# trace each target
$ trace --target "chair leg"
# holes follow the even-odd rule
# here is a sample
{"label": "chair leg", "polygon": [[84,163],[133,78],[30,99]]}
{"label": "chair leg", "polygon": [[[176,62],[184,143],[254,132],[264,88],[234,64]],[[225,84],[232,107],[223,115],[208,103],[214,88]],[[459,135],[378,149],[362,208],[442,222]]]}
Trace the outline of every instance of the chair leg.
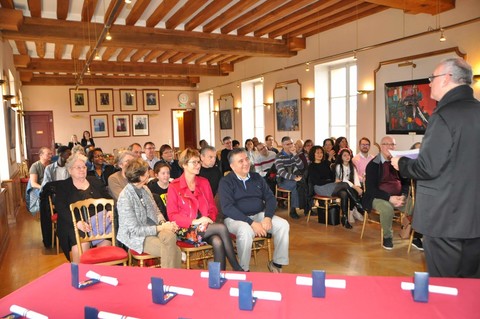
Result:
{"label": "chair leg", "polygon": [[411,248],[413,240],[414,232],[414,231],[412,228],[409,240],[408,248],[407,253],[410,253]]}
{"label": "chair leg", "polygon": [[325,212],[325,226],[327,229],[328,225],[328,215],[329,205],[328,201],[326,201],[324,202]]}
{"label": "chair leg", "polygon": [[271,239],[269,238],[265,239],[267,240],[267,244],[268,256],[268,260],[271,261],[273,260],[272,252]]}
{"label": "chair leg", "polygon": [[55,236],[56,244],[56,252],[58,256],[59,253],[59,239],[57,235]]}
{"label": "chair leg", "polygon": [[54,248],[55,243],[54,239],[55,241],[55,237],[56,233],[55,230],[55,226],[52,222],[52,235],[51,248]]}
{"label": "chair leg", "polygon": [[366,224],[368,221],[368,212],[365,212],[364,214],[363,227],[362,225],[361,237],[359,238],[363,239],[364,232],[365,230]]}
{"label": "chair leg", "polygon": [[187,251],[186,254],[186,269],[190,269],[190,252]]}

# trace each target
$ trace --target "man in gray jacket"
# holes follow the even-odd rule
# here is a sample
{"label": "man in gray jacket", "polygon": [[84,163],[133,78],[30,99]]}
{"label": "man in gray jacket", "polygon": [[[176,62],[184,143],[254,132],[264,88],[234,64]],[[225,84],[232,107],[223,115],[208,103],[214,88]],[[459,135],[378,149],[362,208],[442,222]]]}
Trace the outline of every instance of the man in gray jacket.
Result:
{"label": "man in gray jacket", "polygon": [[414,160],[405,157],[392,159],[392,164],[399,170],[401,175],[417,180],[417,189],[413,228],[424,235],[424,247],[428,271],[431,276],[448,277],[467,277],[480,278],[480,166],[478,162],[480,158],[480,144],[478,140],[480,133],[480,102],[473,97],[473,89],[469,86],[472,82],[472,69],[463,59],[455,58],[442,61],[429,79],[431,83],[431,97],[439,102],[430,119],[417,160]]}

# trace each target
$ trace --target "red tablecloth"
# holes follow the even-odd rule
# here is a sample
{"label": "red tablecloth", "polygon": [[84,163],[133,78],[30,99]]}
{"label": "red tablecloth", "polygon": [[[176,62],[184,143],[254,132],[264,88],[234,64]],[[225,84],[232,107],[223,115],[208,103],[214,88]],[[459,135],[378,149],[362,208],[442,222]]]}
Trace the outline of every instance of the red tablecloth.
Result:
{"label": "red tablecloth", "polygon": [[[347,279],[347,289],[338,289],[328,288],[324,299],[311,297],[311,286],[296,286],[296,274],[247,273],[247,280],[253,282],[253,289],[282,292],[281,302],[259,300],[252,311],[239,311],[238,298],[229,296],[229,287],[238,287],[238,281],[229,280],[221,290],[208,289],[208,279],[202,279],[198,270],[155,269],[113,266],[79,265],[80,280],[86,280],[85,274],[90,269],[102,275],[117,277],[120,283],[116,287],[101,283],[81,290],[76,289],[71,286],[70,264],[64,264],[0,300],[0,315],[8,314],[10,305],[16,304],[46,315],[50,318],[83,318],[84,306],[95,307],[100,310],[141,318],[300,318],[390,318],[480,318],[480,311],[475,306],[479,304],[480,288],[480,279],[430,278],[430,284],[456,287],[459,291],[458,297],[430,293],[429,303],[418,303],[413,301],[411,293],[400,289],[400,282],[405,281],[411,282],[413,278],[397,277],[356,277],[327,275],[327,279]],[[166,305],[152,304],[151,291],[146,288],[152,277],[162,277],[166,285],[193,288],[195,294],[191,297],[179,295]]]}

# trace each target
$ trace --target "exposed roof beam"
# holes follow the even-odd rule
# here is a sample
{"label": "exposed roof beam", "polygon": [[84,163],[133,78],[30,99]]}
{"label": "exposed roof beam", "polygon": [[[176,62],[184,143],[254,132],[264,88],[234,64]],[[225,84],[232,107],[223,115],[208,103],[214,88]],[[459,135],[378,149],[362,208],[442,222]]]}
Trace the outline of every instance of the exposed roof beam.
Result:
{"label": "exposed roof beam", "polygon": [[450,10],[455,8],[455,0],[421,0],[423,1],[415,0],[364,0],[364,1],[380,5],[386,6],[403,10],[407,13],[416,14],[420,13],[424,13],[434,15],[441,13],[445,11]]}
{"label": "exposed roof beam", "polygon": [[10,9],[3,7],[1,8],[0,9],[0,30],[19,31],[23,21],[23,12],[19,10]]}
{"label": "exposed roof beam", "polygon": [[147,19],[146,24],[147,27],[155,27],[165,16],[179,1],[180,0],[164,0],[155,10],[149,18]]}

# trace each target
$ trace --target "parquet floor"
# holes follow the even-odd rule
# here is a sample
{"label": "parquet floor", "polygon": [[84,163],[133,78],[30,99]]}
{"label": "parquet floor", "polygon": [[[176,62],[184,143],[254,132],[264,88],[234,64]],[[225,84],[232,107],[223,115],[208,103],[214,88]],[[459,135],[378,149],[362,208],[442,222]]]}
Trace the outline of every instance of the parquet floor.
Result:
{"label": "parquet floor", "polygon": [[[384,250],[380,245],[380,230],[378,225],[372,224],[368,225],[363,239],[360,241],[361,223],[357,222],[351,230],[347,230],[340,226],[326,226],[318,223],[316,217],[312,217],[308,225],[302,213],[300,220],[290,220],[290,265],[284,267],[284,272],[309,274],[314,269],[326,270],[330,274],[382,276],[413,276],[413,271],[426,271],[424,253],[413,248],[408,255],[407,250],[408,240],[403,240],[398,237],[399,225],[394,226],[394,249],[390,251]],[[62,253],[57,256],[54,249],[44,249],[41,241],[40,222],[22,208],[17,218],[17,224],[10,227],[10,239],[7,250],[1,260],[0,267],[0,297],[4,296],[67,261]],[[257,265],[253,265],[253,257],[251,271],[263,272],[268,271],[266,266],[267,258],[266,251],[261,251],[257,258]],[[286,211],[279,210],[278,215],[286,218]]]}

